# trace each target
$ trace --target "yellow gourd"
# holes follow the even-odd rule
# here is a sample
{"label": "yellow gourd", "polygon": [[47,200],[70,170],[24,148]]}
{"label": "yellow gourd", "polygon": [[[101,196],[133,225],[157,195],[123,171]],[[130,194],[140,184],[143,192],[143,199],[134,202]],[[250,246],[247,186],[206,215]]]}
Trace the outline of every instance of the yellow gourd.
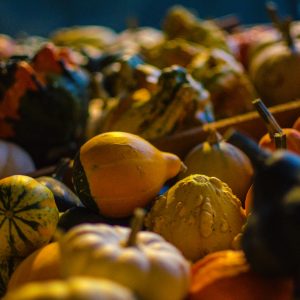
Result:
{"label": "yellow gourd", "polygon": [[240,201],[233,195],[231,190],[228,185],[216,178],[198,174],[194,174],[187,177],[179,181],[173,186],[163,195],[157,198],[154,204],[146,218],[146,227],[162,236],[168,241],[176,246],[184,255],[188,259],[194,261],[205,256],[206,254],[220,250],[229,249],[233,248],[234,237],[240,232],[245,220],[245,214]]}
{"label": "yellow gourd", "polygon": [[192,149],[184,160],[187,170],[181,177],[193,174],[202,174],[219,178],[223,182],[227,183],[237,197],[242,201],[243,201],[248,190],[251,184],[253,173],[253,169],[250,160],[243,152],[233,145],[224,141],[220,135],[213,130],[209,135],[207,141],[198,145]]}
{"label": "yellow gourd", "polygon": [[45,281],[57,279],[61,279],[60,270],[60,253],[59,246],[57,242],[53,242],[37,250],[27,257],[21,262],[13,273],[8,283],[8,291],[15,289],[25,284],[30,282],[41,281]]}
{"label": "yellow gourd", "polygon": [[30,283],[8,293],[3,300],[103,300],[107,299],[116,300],[136,300],[136,298],[130,290],[112,281],[101,279],[79,277],[75,277],[62,281],[50,281],[41,283],[37,282]]}
{"label": "yellow gourd", "polygon": [[100,211],[103,215],[110,217],[123,217],[131,215],[135,208],[139,207],[143,207],[156,196],[166,181],[178,174],[182,166],[182,162],[176,155],[160,151],[144,139],[136,135],[123,132],[109,132],[95,136],[83,145],[75,159],[74,163],[73,180],[76,191],[83,203],[88,207],[96,211]]}

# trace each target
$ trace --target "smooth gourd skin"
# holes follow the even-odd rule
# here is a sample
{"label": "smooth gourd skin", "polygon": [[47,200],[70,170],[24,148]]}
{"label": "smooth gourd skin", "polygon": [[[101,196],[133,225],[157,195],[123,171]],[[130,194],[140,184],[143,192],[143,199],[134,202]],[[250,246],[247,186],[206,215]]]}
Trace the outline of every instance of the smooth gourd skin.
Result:
{"label": "smooth gourd skin", "polygon": [[202,174],[219,178],[221,180],[229,185],[235,195],[243,202],[246,194],[251,184],[253,173],[253,169],[250,161],[246,155],[236,147],[231,144],[221,140],[220,142],[214,143],[205,142],[193,148],[188,154],[184,161],[184,162],[187,167],[187,171],[181,175],[187,176],[193,174]]}
{"label": "smooth gourd skin", "polygon": [[57,207],[60,212],[63,212],[69,209],[69,208],[82,206],[82,204],[80,200],[76,194],[68,187],[63,183],[56,179],[48,176],[44,176],[36,178],[36,180],[50,189],[54,196]]}
{"label": "smooth gourd skin", "polygon": [[10,278],[8,283],[7,290],[10,291],[15,289],[29,282],[42,281],[57,279],[61,279],[60,268],[60,250],[58,242],[52,242],[43,247],[39,248],[28,256],[20,263],[12,274]]}
{"label": "smooth gourd skin", "polygon": [[52,192],[49,189],[28,176],[18,175],[14,175],[0,180],[0,255],[3,257],[15,256],[16,257],[25,257],[36,249],[48,243],[55,231],[58,220],[58,212]]}
{"label": "smooth gourd skin", "polygon": [[80,149],[79,153],[74,160],[73,177],[74,186],[77,193],[82,202],[88,207],[108,217],[125,217],[131,215],[134,209],[138,207],[144,207],[158,194],[163,185],[168,179],[177,175],[181,168],[181,161],[176,155],[160,151],[145,140],[133,134],[121,132],[108,132],[97,136],[86,142]]}

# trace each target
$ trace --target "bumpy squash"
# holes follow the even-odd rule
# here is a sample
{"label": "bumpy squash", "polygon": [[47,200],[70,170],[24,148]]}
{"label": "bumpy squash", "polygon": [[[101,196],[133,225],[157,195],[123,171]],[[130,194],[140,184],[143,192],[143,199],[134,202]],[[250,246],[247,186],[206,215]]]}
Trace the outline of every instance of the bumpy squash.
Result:
{"label": "bumpy squash", "polygon": [[24,286],[17,290],[11,292],[6,295],[3,300],[54,300],[101,300],[105,299],[118,300],[136,300],[136,299],[132,292],[128,289],[114,282],[108,280],[79,277],[75,277],[64,281],[50,281],[42,283],[32,283]]}
{"label": "bumpy squash", "polygon": [[21,175],[14,175],[0,180],[0,257],[25,257],[36,249],[48,243],[54,232],[58,221],[58,212],[53,195],[50,190],[32,178]]}
{"label": "bumpy squash", "polygon": [[228,185],[216,178],[198,174],[194,174],[187,177],[179,181],[173,186],[163,195],[157,198],[146,218],[146,227],[162,236],[168,241],[176,246],[184,255],[188,259],[194,261],[202,257],[211,252],[227,249],[232,249],[234,245],[234,238],[241,230],[245,220],[245,215],[240,202],[232,193]]}
{"label": "bumpy squash", "polygon": [[175,155],[170,153],[162,152],[145,140],[133,134],[121,132],[108,132],[94,137],[85,143],[81,148],[74,162],[73,175],[73,180],[76,191],[82,202],[88,207],[109,217],[124,217],[128,216],[138,207],[143,207],[158,194],[166,180],[177,175],[181,168],[182,164],[181,160]]}

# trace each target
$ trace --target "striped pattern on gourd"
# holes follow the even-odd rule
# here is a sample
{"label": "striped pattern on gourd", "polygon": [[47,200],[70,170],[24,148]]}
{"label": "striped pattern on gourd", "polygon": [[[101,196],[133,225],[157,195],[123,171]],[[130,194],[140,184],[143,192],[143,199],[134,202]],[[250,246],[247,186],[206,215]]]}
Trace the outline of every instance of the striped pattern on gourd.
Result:
{"label": "striped pattern on gourd", "polygon": [[25,257],[34,250],[48,243],[55,231],[59,215],[52,192],[46,187],[30,177],[21,175],[15,175],[0,180],[0,257],[7,257],[11,256],[18,257]]}

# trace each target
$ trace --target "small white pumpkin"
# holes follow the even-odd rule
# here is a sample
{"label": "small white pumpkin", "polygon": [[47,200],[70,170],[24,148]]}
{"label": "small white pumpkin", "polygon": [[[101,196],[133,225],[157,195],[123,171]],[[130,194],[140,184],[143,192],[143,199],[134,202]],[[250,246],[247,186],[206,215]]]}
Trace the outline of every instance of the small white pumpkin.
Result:
{"label": "small white pumpkin", "polygon": [[0,140],[0,178],[4,178],[13,175],[20,175],[32,172],[36,169],[33,161],[29,154],[22,148],[16,144],[2,140]]}
{"label": "small white pumpkin", "polygon": [[128,246],[126,241],[130,235],[130,229],[118,226],[112,226],[104,224],[85,224],[72,228],[61,240],[62,259],[61,262],[63,276],[67,277],[74,276],[90,276],[108,279],[123,285],[134,291],[138,295],[139,299],[146,300],[180,300],[184,298],[188,291],[190,272],[190,267],[189,263],[176,248],[167,242],[160,236],[154,233],[144,231],[137,233],[135,244]]}

